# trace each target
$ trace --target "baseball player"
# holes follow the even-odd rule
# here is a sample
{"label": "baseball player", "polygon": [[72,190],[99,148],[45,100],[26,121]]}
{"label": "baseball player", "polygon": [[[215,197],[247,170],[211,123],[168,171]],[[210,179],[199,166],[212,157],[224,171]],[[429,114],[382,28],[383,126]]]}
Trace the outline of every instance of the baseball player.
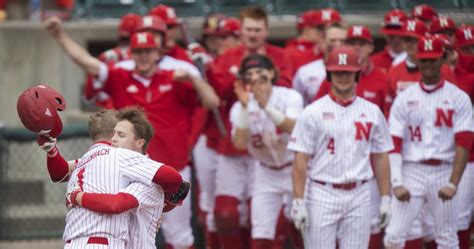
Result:
{"label": "baseball player", "polygon": [[434,18],[438,17],[438,14],[436,10],[432,7],[426,4],[422,4],[416,6],[412,9],[411,18],[413,18],[421,21],[425,23],[427,27],[431,27],[430,26]]}
{"label": "baseball player", "polygon": [[[315,96],[318,92],[321,85],[326,77],[325,58],[321,58],[300,67],[297,71],[293,80],[293,88],[299,92],[302,96],[304,101],[305,106],[312,102]],[[335,48],[344,44],[346,38],[347,32],[346,28],[338,24],[334,24],[326,28],[324,38],[324,54],[327,56]]]}
{"label": "baseball player", "polygon": [[341,46],[332,50],[328,57],[327,65],[328,77],[331,84],[331,92],[325,96],[306,107],[295,125],[288,148],[296,152],[293,171],[293,186],[294,196],[292,214],[296,227],[302,230],[306,248],[336,248],[336,242],[340,248],[367,248],[369,243],[371,216],[370,190],[368,183],[375,175],[381,196],[380,215],[380,225],[384,226],[390,219],[390,177],[388,153],[393,147],[385,118],[378,107],[364,99],[356,96],[355,90],[360,69],[358,55],[352,48]]}
{"label": "baseball player", "polygon": [[390,155],[393,191],[396,198],[392,206],[393,218],[385,232],[384,244],[389,248],[403,248],[405,240],[405,233],[427,201],[428,209],[434,220],[434,235],[438,248],[459,248],[458,239],[456,234],[458,227],[458,203],[455,197],[468,157],[468,152],[471,148],[473,127],[472,118],[472,106],[467,95],[443,78],[441,71],[443,63],[444,43],[441,39],[427,36],[419,40],[416,56],[419,61],[421,80],[419,84],[409,87],[396,98],[391,111],[389,120],[391,133],[395,144],[395,149]]}
{"label": "baseball player", "polygon": [[[198,102],[198,96],[202,106],[212,108],[218,105],[219,100],[211,87],[200,79],[185,71],[181,70],[170,71],[158,70],[155,64],[159,57],[158,44],[151,33],[135,33],[131,39],[132,56],[136,64],[133,71],[115,67],[108,67],[90,55],[73,41],[69,37],[60,27],[55,19],[50,19],[47,24],[52,34],[75,61],[91,74],[96,75],[99,88],[108,93],[114,100],[117,108],[138,105],[144,107],[154,128],[161,131],[153,137],[148,150],[151,159],[164,162],[175,167],[186,179],[190,180],[190,169],[188,165],[188,156],[189,152],[188,141],[190,122],[190,114]],[[187,210],[187,215],[178,215],[183,223],[173,222],[167,228],[180,227],[167,234],[164,230],[168,242],[176,247],[190,247],[193,243],[192,229],[189,224],[191,216],[190,201],[188,200],[179,208]],[[166,217],[164,217],[164,223],[166,223]]]}
{"label": "baseball player", "polygon": [[450,42],[454,44],[456,38],[455,33],[456,35],[456,25],[454,21],[449,17],[445,16],[441,16],[433,19],[432,23],[430,27],[430,33],[433,34],[442,34],[446,35],[449,39]]}
{"label": "baseball player", "polygon": [[[219,153],[216,174],[216,193],[214,215],[221,247],[226,248],[249,248],[249,245],[241,246],[250,241],[250,230],[248,226],[248,216],[245,211],[252,192],[253,174],[257,162],[245,152],[235,148],[229,136],[223,138],[219,135],[216,122],[209,122],[205,130],[218,136],[207,136],[207,146]],[[234,84],[236,80],[241,62],[246,55],[252,53],[264,54],[272,59],[279,71],[280,75],[276,85],[291,86],[292,72],[292,66],[281,48],[266,44],[266,38],[268,34],[268,20],[266,11],[260,7],[251,6],[243,9],[240,14],[241,28],[241,37],[242,45],[228,50],[218,57],[208,71],[208,79],[220,97],[223,104],[219,109],[229,135],[231,130],[231,125],[229,121],[229,112],[231,107],[237,99],[234,92]],[[248,239],[241,239],[241,233],[249,237]]]}
{"label": "baseball player", "polygon": [[[256,158],[259,162],[255,175],[255,190],[251,204],[251,216],[253,248],[272,248],[275,237],[275,230],[280,211],[285,201],[285,196],[291,196],[291,169],[293,154],[286,149],[290,134],[298,116],[303,108],[303,102],[301,96],[294,90],[273,85],[277,80],[277,73],[272,62],[268,57],[261,55],[250,55],[243,60],[240,71],[241,77],[244,83],[240,82],[236,84],[235,91],[239,101],[234,104],[231,110],[230,117],[233,129],[232,134],[233,143],[238,148],[243,150],[247,149],[252,157]],[[251,91],[245,90],[247,85]]]}
{"label": "baseball player", "polygon": [[185,49],[179,46],[179,44],[175,41],[178,39],[179,31],[179,26],[180,24],[174,8],[163,4],[159,4],[153,8],[149,11],[148,15],[155,16],[161,18],[165,22],[167,29],[167,36],[166,43],[164,49],[166,54],[177,59],[186,61],[190,63],[194,63],[189,57]]}
{"label": "baseball player", "polygon": [[384,50],[373,54],[371,57],[371,59],[374,65],[383,68],[387,73],[391,67],[403,61],[406,57],[406,53],[403,48],[400,33],[399,33],[402,27],[403,22],[407,21],[407,15],[402,11],[398,9],[394,9],[387,12],[384,16],[382,27],[380,31],[384,36],[387,44]]}
{"label": "baseball player", "polygon": [[[388,117],[388,115],[392,101],[398,94],[411,85],[417,84],[419,82],[421,75],[418,65],[418,61],[416,57],[417,45],[418,40],[424,36],[428,30],[426,26],[423,22],[416,20],[409,20],[403,24],[400,32],[404,49],[407,53],[407,57],[405,61],[391,68],[387,75],[388,79],[388,86],[389,88],[386,109],[385,111]],[[447,65],[443,65],[442,69],[443,77],[450,82],[456,83],[456,77],[451,69]]]}

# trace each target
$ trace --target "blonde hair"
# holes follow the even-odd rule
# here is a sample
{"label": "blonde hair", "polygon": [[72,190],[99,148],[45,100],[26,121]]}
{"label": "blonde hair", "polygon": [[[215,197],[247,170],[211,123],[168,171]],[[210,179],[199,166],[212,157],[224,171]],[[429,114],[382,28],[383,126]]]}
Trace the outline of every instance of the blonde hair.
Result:
{"label": "blonde hair", "polygon": [[114,133],[114,128],[118,121],[117,116],[118,111],[112,110],[103,110],[93,114],[89,118],[89,135],[93,141],[104,140],[110,140]]}

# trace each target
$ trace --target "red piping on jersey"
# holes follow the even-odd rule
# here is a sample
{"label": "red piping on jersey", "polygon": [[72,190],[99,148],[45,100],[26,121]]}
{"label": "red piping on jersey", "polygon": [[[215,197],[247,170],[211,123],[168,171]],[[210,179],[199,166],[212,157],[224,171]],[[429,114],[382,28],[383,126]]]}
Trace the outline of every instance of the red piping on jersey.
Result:
{"label": "red piping on jersey", "polygon": [[329,95],[333,101],[342,106],[345,107],[353,103],[357,97],[354,92],[354,96],[351,99],[347,100],[338,99],[333,93],[332,89],[329,93]]}
{"label": "red piping on jersey", "polygon": [[421,89],[427,93],[431,93],[439,89],[444,86],[444,81],[445,83],[444,79],[440,79],[440,82],[438,83],[437,84],[433,89],[430,89],[426,88],[426,87],[425,83],[424,83],[420,81],[419,86],[420,84]]}
{"label": "red piping on jersey", "polygon": [[393,143],[394,145],[394,149],[389,153],[401,153],[402,148],[403,140],[402,138],[396,136],[392,136]]}
{"label": "red piping on jersey", "polygon": [[152,182],[161,186],[164,192],[172,193],[176,193],[178,190],[180,186],[183,181],[182,177],[176,169],[167,165],[162,165],[157,171],[153,178]]}
{"label": "red piping on jersey", "polygon": [[457,132],[455,135],[455,141],[457,146],[463,147],[470,151],[473,145],[474,133],[469,131],[460,131],[462,132]]}
{"label": "red piping on jersey", "polygon": [[69,172],[69,166],[67,161],[61,155],[58,150],[57,153],[52,157],[48,156],[47,159],[47,166],[48,172],[52,181],[57,182],[63,179],[65,179],[66,176]]}
{"label": "red piping on jersey", "polygon": [[139,207],[139,202],[133,195],[126,193],[110,194],[88,193],[84,193],[82,196],[82,207],[97,212],[105,214],[119,214],[131,209]]}
{"label": "red piping on jersey", "polygon": [[93,144],[94,145],[98,144],[102,144],[106,145],[111,146],[111,142],[107,141],[98,141]]}

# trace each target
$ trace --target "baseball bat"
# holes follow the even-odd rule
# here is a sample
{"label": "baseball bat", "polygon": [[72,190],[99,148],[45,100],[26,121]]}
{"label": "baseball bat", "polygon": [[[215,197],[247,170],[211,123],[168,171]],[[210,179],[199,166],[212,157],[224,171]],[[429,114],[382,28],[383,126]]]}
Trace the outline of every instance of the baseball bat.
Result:
{"label": "baseball bat", "polygon": [[[183,35],[183,39],[185,43],[186,47],[187,47],[191,44],[196,42],[194,35],[190,32],[189,27],[187,20],[183,20],[180,25],[180,28]],[[217,125],[219,132],[222,137],[226,137],[227,135],[227,131],[224,124],[223,120],[221,116],[218,108],[211,108],[211,112]],[[204,62],[201,58],[197,58],[199,59],[193,60],[196,66],[200,72],[203,78],[207,83],[206,74],[206,66]]]}

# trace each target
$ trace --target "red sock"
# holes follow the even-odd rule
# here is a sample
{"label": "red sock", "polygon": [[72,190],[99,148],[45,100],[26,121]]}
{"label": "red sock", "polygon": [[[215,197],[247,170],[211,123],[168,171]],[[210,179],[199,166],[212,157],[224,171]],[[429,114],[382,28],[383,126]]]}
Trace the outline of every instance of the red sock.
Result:
{"label": "red sock", "polygon": [[425,248],[428,249],[437,249],[437,245],[435,241],[433,240],[434,241],[425,242]]}
{"label": "red sock", "polygon": [[290,237],[291,233],[290,229],[290,225],[291,225],[284,215],[283,213],[283,209],[282,209],[279,214],[279,215],[275,232],[275,237],[272,249],[283,249],[285,245],[286,240]]}
{"label": "red sock", "polygon": [[405,249],[422,249],[423,247],[423,243],[422,239],[416,239],[414,240],[406,241],[405,245]]}
{"label": "red sock", "polygon": [[253,239],[252,242],[252,249],[267,249],[272,248],[273,244],[272,240],[264,239]]}
{"label": "red sock", "polygon": [[222,249],[243,249],[242,244],[242,239],[239,227],[239,215],[238,206],[240,202],[239,200],[233,197],[229,196],[216,196],[215,203],[214,216],[217,229],[217,233],[220,245]]}
{"label": "red sock", "polygon": [[382,234],[380,231],[379,233],[371,234],[369,242],[369,246],[368,249],[378,249],[382,248],[381,245],[382,238]]}
{"label": "red sock", "polygon": [[458,234],[459,244],[459,248],[462,249],[469,249],[470,239],[470,233],[471,233],[470,229],[465,229],[467,230],[458,231],[457,236]]}
{"label": "red sock", "polygon": [[245,228],[241,227],[240,229],[240,233],[242,242],[241,241],[242,248],[250,248],[251,246],[251,240],[252,242],[251,235],[251,228]]}

